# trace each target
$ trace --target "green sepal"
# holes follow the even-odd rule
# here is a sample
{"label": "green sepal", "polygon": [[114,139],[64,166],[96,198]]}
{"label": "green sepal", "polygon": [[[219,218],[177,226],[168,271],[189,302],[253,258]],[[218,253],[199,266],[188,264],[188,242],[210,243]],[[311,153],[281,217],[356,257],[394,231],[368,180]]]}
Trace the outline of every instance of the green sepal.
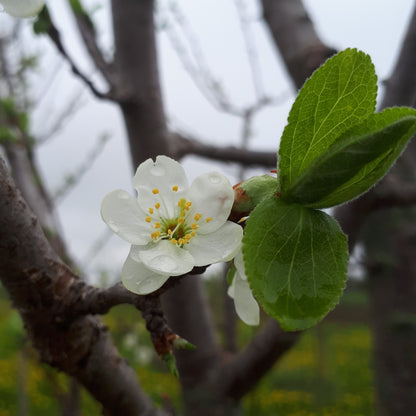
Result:
{"label": "green sepal", "polygon": [[179,375],[176,364],[176,360],[173,354],[169,353],[167,353],[162,355],[162,359],[166,364],[170,372],[174,377],[178,378],[180,376]]}
{"label": "green sepal", "polygon": [[175,349],[184,350],[192,350],[196,349],[196,346],[185,339],[180,337],[177,337],[173,342],[173,346]]}
{"label": "green sepal", "polygon": [[227,274],[227,282],[229,286],[231,286],[237,270],[234,264],[234,262],[230,262],[229,268]]}
{"label": "green sepal", "polygon": [[277,188],[277,179],[269,175],[263,175],[261,176],[255,176],[248,179],[235,186],[234,185],[235,197],[235,201],[232,210],[235,212],[248,213],[256,207],[262,201],[272,195],[276,194]]}

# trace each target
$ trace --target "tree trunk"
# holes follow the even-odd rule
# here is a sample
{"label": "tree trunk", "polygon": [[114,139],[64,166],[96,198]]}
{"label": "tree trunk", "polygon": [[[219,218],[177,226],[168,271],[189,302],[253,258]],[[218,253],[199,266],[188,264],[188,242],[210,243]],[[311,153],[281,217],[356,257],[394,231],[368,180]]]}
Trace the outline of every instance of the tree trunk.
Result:
{"label": "tree trunk", "polygon": [[160,154],[170,155],[168,136],[162,100],[157,62],[156,41],[156,32],[154,22],[154,0],[112,0],[113,24],[116,50],[115,57],[115,65],[118,91],[121,98],[119,102],[121,111],[125,120],[133,166],[137,167],[142,161]]}

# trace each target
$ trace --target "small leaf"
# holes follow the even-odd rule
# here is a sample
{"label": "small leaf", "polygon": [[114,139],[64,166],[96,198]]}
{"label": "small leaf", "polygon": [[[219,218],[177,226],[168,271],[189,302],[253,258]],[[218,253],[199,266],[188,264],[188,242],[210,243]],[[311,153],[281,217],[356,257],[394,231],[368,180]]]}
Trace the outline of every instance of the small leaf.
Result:
{"label": "small leaf", "polygon": [[315,159],[292,184],[286,194],[282,194],[283,199],[314,208],[325,208],[340,204],[356,197],[366,191],[385,175],[416,131],[416,110],[409,108],[393,108],[374,114],[342,135],[325,153]]}
{"label": "small leaf", "polygon": [[285,192],[296,179],[310,164],[315,158],[324,153],[340,134],[362,121],[375,111],[377,88],[377,80],[374,67],[369,56],[362,52],[355,49],[346,49],[328,60],[308,79],[300,91],[289,114],[288,123],[284,130],[281,140],[279,152],[279,192]]}
{"label": "small leaf", "polygon": [[288,204],[275,197],[270,197],[255,208],[247,222],[245,235],[243,239],[243,251],[245,267],[249,282],[254,295],[267,313],[278,320],[284,330],[298,330],[305,329],[317,323],[337,304],[345,285],[348,260],[347,238],[342,232],[337,222],[324,212],[314,210],[295,204]]}
{"label": "small leaf", "polygon": [[192,350],[196,349],[196,346],[185,339],[178,336],[173,342],[173,346],[175,349],[184,350]]}
{"label": "small leaf", "polygon": [[162,356],[162,360],[165,362],[168,367],[170,372],[174,377],[178,378],[180,376],[179,375],[176,364],[176,360],[173,354],[167,353]]}

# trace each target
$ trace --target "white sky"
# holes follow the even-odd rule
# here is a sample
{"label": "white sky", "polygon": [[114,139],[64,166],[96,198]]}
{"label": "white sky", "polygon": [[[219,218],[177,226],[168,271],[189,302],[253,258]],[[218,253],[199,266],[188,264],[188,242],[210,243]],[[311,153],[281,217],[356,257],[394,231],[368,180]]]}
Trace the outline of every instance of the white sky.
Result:
{"label": "white sky", "polygon": [[[106,228],[99,214],[101,201],[105,194],[117,188],[131,190],[132,168],[130,164],[125,133],[120,114],[115,106],[95,100],[87,91],[85,97],[86,104],[52,140],[39,148],[39,160],[48,183],[54,190],[61,184],[65,175],[73,172],[96,142],[101,133],[106,132],[112,135],[102,154],[77,186],[59,205],[59,216],[72,254],[87,267],[88,272],[94,276],[99,269],[108,268],[113,277],[119,272],[130,246],[115,236],[92,262],[87,259],[91,246]],[[393,66],[414,5],[414,0],[337,0],[304,0],[305,5],[315,23],[318,33],[326,43],[340,50],[349,47],[356,47],[371,55],[380,80],[387,78]],[[253,103],[254,90],[234,1],[212,0],[177,0],[181,13],[186,17],[202,51],[210,73],[218,80],[232,103],[240,108]],[[158,35],[159,57],[166,112],[173,125],[219,145],[239,144],[242,120],[217,111],[204,99],[186,72],[163,31]],[[267,95],[287,97],[282,104],[262,111],[254,120],[250,148],[277,151],[278,140],[285,124],[287,115],[294,97],[294,91],[263,24],[257,1],[245,0]],[[68,99],[79,93],[82,84],[70,74],[66,63],[51,84],[50,77],[59,61],[46,38],[29,41],[26,49],[39,51],[43,57],[41,69],[36,77],[34,89],[39,95],[47,83],[51,85],[34,114],[34,134],[42,135]],[[73,35],[72,22],[67,18],[65,1],[61,0],[49,1],[55,21],[65,35],[64,41],[71,54],[84,70],[91,75],[93,70],[83,51],[78,38]],[[205,171],[220,170],[228,176],[231,182],[236,182],[237,168],[232,165],[215,165],[205,160],[189,157],[183,163],[191,179]],[[108,1],[102,1],[102,6],[96,13],[102,44],[111,51],[111,37]],[[161,22],[166,22],[166,10],[169,0],[160,0]],[[0,32],[6,18],[3,14],[0,18]],[[84,1],[92,8],[98,0]]]}

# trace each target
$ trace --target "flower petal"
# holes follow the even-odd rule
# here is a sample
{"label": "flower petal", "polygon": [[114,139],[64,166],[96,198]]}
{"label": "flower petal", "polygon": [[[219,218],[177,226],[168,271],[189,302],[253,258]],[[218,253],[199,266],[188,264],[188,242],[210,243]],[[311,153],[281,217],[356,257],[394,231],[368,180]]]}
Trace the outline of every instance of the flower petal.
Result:
{"label": "flower petal", "polygon": [[124,264],[122,271],[122,281],[124,286],[130,291],[137,294],[143,295],[151,293],[158,289],[168,280],[169,276],[158,274],[146,268],[144,264],[135,260],[129,255]]}
{"label": "flower petal", "polygon": [[175,276],[184,274],[192,270],[195,265],[194,259],[188,251],[178,246],[167,240],[162,240],[145,248],[141,247],[133,247],[131,255],[133,259],[138,259],[144,263],[144,265],[154,272],[164,275],[171,276]]}
{"label": "flower petal", "polygon": [[260,320],[260,316],[259,307],[257,302],[253,296],[252,292],[247,281],[242,279],[237,270],[233,281],[234,285],[234,301],[237,314],[243,322],[244,322],[248,325],[258,325]]}
{"label": "flower petal", "polygon": [[20,18],[32,17],[38,14],[44,6],[45,2],[44,0],[1,0],[1,4],[3,5],[5,12],[15,17],[22,17]]}
{"label": "flower petal", "polygon": [[234,260],[234,264],[241,279],[247,281],[247,277],[245,272],[245,268],[243,258],[242,250],[240,250],[235,256]]}
{"label": "flower petal", "polygon": [[121,190],[116,190],[106,195],[102,201],[101,210],[101,215],[103,219],[114,233],[115,233],[125,240],[132,244],[139,245],[144,245],[151,241],[151,226],[145,220],[146,215],[139,207],[135,198],[131,196],[128,192]]}
{"label": "flower petal", "polygon": [[206,234],[217,230],[228,219],[234,200],[234,192],[230,183],[226,177],[220,173],[216,172],[201,175],[194,180],[189,189],[188,196],[189,200],[192,201],[192,208],[193,212],[203,214],[198,224],[199,228],[198,233]]}
{"label": "flower petal", "polygon": [[[177,205],[178,200],[182,197],[183,193],[188,189],[188,182],[183,167],[176,161],[166,156],[157,156],[156,161],[149,159],[140,164],[133,179],[133,184],[138,193],[138,202],[144,211],[147,211],[149,207],[153,207],[157,202],[161,202],[161,215],[166,218],[170,218],[174,216],[174,209]],[[159,192],[156,194],[152,193],[156,188]]]}
{"label": "flower petal", "polygon": [[203,266],[224,261],[228,261],[232,259],[240,248],[243,231],[242,227],[237,224],[227,221],[221,228],[209,234],[203,234],[197,233],[195,237],[184,247],[191,254],[194,259],[196,266]]}

